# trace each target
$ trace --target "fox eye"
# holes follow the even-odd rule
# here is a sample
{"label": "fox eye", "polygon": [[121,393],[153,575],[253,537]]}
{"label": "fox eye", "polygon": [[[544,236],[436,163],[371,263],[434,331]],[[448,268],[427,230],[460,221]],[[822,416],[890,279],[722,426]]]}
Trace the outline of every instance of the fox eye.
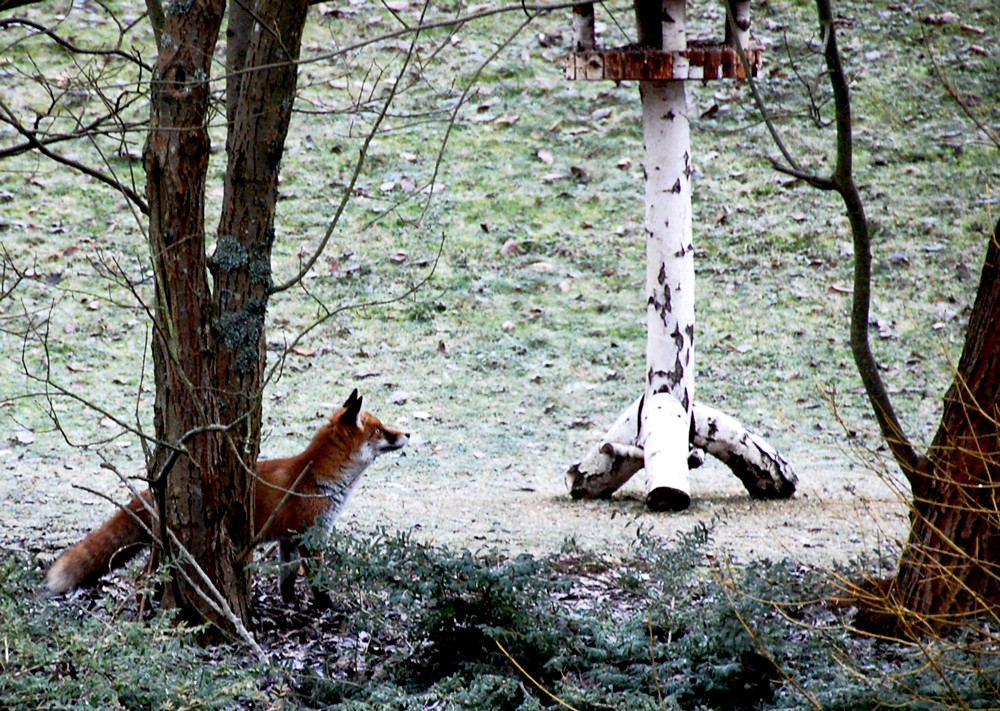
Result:
{"label": "fox eye", "polygon": [[381,435],[382,431],[382,428],[380,427],[376,427],[374,431],[375,434],[377,435]]}

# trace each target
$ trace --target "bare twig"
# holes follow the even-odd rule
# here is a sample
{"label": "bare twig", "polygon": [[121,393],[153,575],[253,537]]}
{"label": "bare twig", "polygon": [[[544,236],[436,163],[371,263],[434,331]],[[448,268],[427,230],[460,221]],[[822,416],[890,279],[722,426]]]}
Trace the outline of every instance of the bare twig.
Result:
{"label": "bare twig", "polygon": [[[782,170],[802,179],[810,181],[820,179],[802,169],[785,145],[772,119],[767,106],[763,100],[753,76],[753,71],[742,45],[738,42],[734,42],[734,46],[743,67],[756,106],[762,117],[775,145],[782,155],[789,168]],[[727,25],[735,37],[738,29],[730,6],[727,1],[726,8]],[[779,164],[772,159],[772,164],[777,169]]]}
{"label": "bare twig", "polygon": [[831,179],[835,189],[844,201],[854,241],[854,284],[851,314],[850,343],[856,364],[877,421],[890,451],[909,479],[928,471],[929,461],[925,455],[919,454],[903,431],[889,397],[888,391],[880,374],[868,340],[868,323],[870,310],[872,261],[870,228],[865,213],[863,201],[853,178],[853,141],[850,91],[837,44],[832,11],[829,0],[816,0],[824,49],[824,56],[834,99],[837,138],[836,147],[836,163]]}
{"label": "bare twig", "polygon": [[5,114],[4,120],[17,130],[27,141],[32,148],[57,163],[73,169],[106,184],[121,193],[131,201],[144,215],[148,215],[148,206],[146,202],[136,191],[117,180],[112,176],[102,172],[75,159],[60,154],[51,150],[43,140],[39,138],[37,132],[29,129],[18,120],[7,104],[0,100],[0,113]]}

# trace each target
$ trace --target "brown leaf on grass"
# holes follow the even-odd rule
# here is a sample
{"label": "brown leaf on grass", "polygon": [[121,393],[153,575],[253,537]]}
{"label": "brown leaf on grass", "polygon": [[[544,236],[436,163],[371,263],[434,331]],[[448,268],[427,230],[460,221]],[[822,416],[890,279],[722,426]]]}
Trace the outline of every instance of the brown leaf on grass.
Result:
{"label": "brown leaf on grass", "polygon": [[552,165],[556,159],[550,150],[543,148],[537,151],[536,155],[539,160],[547,165]]}
{"label": "brown leaf on grass", "polygon": [[511,257],[519,255],[522,253],[521,247],[517,241],[513,239],[508,239],[501,247],[499,251],[501,256],[507,257]]}
{"label": "brown leaf on grass", "polygon": [[316,351],[315,349],[310,347],[304,346],[294,346],[291,350],[296,354],[305,357],[311,357],[315,355]]}

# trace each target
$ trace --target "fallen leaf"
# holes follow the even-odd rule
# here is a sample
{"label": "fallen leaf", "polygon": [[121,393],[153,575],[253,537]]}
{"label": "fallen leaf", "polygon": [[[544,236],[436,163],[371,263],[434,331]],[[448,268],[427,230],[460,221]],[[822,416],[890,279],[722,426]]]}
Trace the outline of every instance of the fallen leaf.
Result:
{"label": "fallen leaf", "polygon": [[500,247],[500,256],[509,257],[520,255],[522,251],[518,242],[513,239],[509,239]]}
{"label": "fallen leaf", "polygon": [[408,253],[404,250],[398,250],[393,254],[388,257],[389,261],[397,264],[401,264],[405,262],[408,258]]}
{"label": "fallen leaf", "polygon": [[939,26],[960,20],[960,16],[952,12],[945,12],[939,15],[928,15],[924,20],[929,24]]}
{"label": "fallen leaf", "polygon": [[99,420],[99,426],[110,429],[116,428],[118,425],[116,421],[109,416],[105,415]]}
{"label": "fallen leaf", "polygon": [[555,159],[553,153],[547,149],[543,148],[538,150],[536,154],[539,160],[547,165],[552,165]]}
{"label": "fallen leaf", "polygon": [[30,429],[23,428],[16,433],[15,438],[18,443],[24,445],[28,445],[34,443],[35,439],[34,433]]}
{"label": "fallen leaf", "polygon": [[313,348],[305,346],[293,346],[292,351],[298,355],[305,357],[312,357],[317,351]]}

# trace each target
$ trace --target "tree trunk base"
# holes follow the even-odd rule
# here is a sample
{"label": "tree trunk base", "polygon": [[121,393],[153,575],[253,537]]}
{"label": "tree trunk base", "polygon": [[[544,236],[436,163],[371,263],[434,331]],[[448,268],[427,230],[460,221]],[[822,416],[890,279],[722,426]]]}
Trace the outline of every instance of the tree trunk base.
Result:
{"label": "tree trunk base", "polygon": [[[790,463],[761,437],[747,430],[732,416],[696,401],[693,406],[692,428],[687,455],[688,468],[693,469],[700,465],[704,451],[726,464],[742,483],[753,499],[775,499],[790,498],[796,490],[798,478]],[[638,445],[640,397],[623,412],[598,444],[588,450],[582,459],[571,466],[565,475],[572,499],[607,499],[644,466],[644,449]],[[690,504],[688,492],[671,486],[652,488],[647,495],[647,505],[653,510],[683,510]]]}

